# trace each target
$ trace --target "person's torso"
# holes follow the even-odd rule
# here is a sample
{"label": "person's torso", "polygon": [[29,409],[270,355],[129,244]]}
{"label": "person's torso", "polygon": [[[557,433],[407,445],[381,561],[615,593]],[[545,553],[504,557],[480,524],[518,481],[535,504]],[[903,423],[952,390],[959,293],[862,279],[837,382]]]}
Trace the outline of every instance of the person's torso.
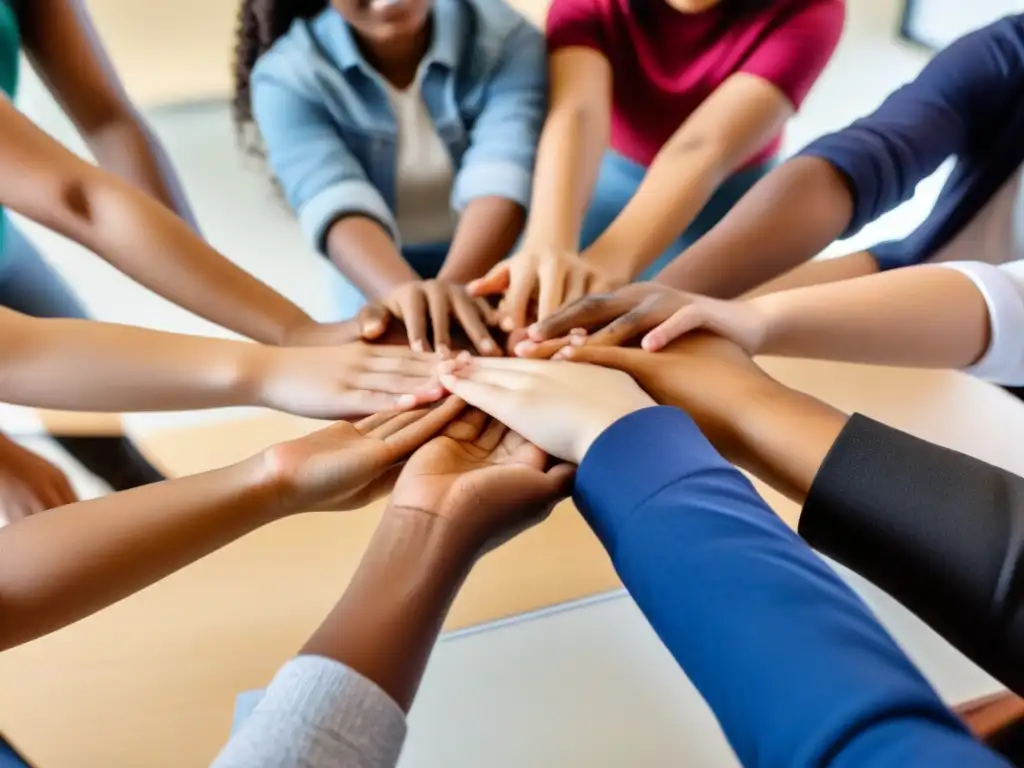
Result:
{"label": "person's torso", "polygon": [[436,131],[421,90],[421,77],[418,76],[412,85],[401,91],[388,85],[387,89],[397,127],[395,217],[402,242],[408,244],[434,244],[450,242],[454,234],[458,218],[450,203],[454,172],[451,155]]}
{"label": "person's torso", "polygon": [[[615,149],[645,166],[690,115],[730,76],[741,70],[746,60],[773,32],[782,18],[792,11],[793,2],[773,2],[764,10],[748,13],[734,21],[726,18],[721,4],[704,13],[683,15],[661,0],[593,0],[603,12],[603,36],[613,73],[612,143]],[[752,160],[750,164],[760,163],[777,153],[782,134]]]}
{"label": "person's torso", "polygon": [[[310,21],[298,21],[264,58],[272,58],[275,75],[325,108],[342,140],[393,211],[397,209],[400,128],[386,81],[362,58],[349,27],[338,13],[329,8]],[[418,79],[422,103],[456,174],[470,142],[470,131],[485,106],[492,75],[503,61],[505,39],[526,20],[500,0],[436,0],[433,9],[433,38]]]}
{"label": "person's torso", "polygon": [[979,261],[994,264],[999,264],[1024,259],[1024,165],[1020,165],[970,221],[944,246],[937,251],[927,262],[936,263],[955,261]]}

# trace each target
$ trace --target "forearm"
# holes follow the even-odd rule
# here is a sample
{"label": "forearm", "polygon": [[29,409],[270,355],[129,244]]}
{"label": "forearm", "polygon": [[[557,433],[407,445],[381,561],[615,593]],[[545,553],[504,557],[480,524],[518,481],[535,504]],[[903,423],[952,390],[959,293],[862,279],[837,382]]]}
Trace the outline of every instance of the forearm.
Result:
{"label": "forearm", "polygon": [[483,275],[510,252],[522,231],[526,213],[521,206],[510,200],[498,197],[484,197],[475,199],[466,206],[447,257],[438,275],[439,279],[455,283],[466,283]]}
{"label": "forearm", "polygon": [[0,530],[0,648],[9,648],[77,621],[157,581],[281,515],[278,498],[267,480],[264,462],[259,457],[221,470],[146,486],[88,501],[48,510]]}
{"label": "forearm", "polygon": [[743,765],[900,765],[900,755],[927,750],[934,765],[997,765],[969,736],[854,593],[777,518],[736,470],[717,455],[682,413],[653,409],[632,414],[610,428],[591,448],[577,475],[577,504],[609,552],[623,582],[669,650],[710,705]]}
{"label": "forearm", "polygon": [[530,214],[526,227],[525,240],[558,250],[574,251],[578,248],[583,216],[594,189],[603,154],[608,144],[610,127],[607,115],[599,114],[601,110],[570,106],[551,110],[545,124],[538,149]]}
{"label": "forearm", "polygon": [[419,512],[389,509],[384,515],[353,579],[343,597],[302,649],[300,654],[321,656],[339,661],[375,683],[405,710],[409,709],[436,639],[450,606],[473,562],[475,546],[456,537],[444,520],[429,517]]}
{"label": "forearm", "polygon": [[701,146],[686,150],[668,146],[655,159],[633,197],[604,233],[593,243],[587,255],[593,254],[603,267],[630,280],[637,276],[682,233],[703,207],[725,177],[723,167],[709,148]]}
{"label": "forearm", "polygon": [[741,298],[748,299],[793,289],[842,281],[874,274],[880,271],[878,263],[869,251],[858,251],[844,256],[808,261],[744,294]]}
{"label": "forearm", "polygon": [[824,460],[806,497],[798,530],[811,546],[869,579],[908,608],[982,668],[1015,691],[1024,693],[1024,602],[1015,586],[1024,548],[1024,479],[1004,470],[912,436],[856,414],[841,431]]}
{"label": "forearm", "polygon": [[846,414],[810,396],[785,386],[765,375],[745,388],[742,401],[733,401],[722,417],[728,424],[729,438],[725,445],[716,445],[723,455],[792,500],[802,504],[825,458],[848,421]]}
{"label": "forearm", "polygon": [[327,238],[327,250],[331,260],[345,276],[366,296],[372,300],[385,299],[397,286],[422,279],[405,260],[384,228],[375,221],[364,216],[348,216],[338,220],[330,229]]}
{"label": "forearm", "polygon": [[271,350],[255,344],[159,332],[134,327],[70,319],[35,319],[4,311],[0,316],[4,332],[0,341],[0,401],[45,408],[117,412],[136,411],[183,410],[258,404],[260,362]]}
{"label": "forearm", "polygon": [[835,360],[873,364],[941,368],[960,368],[972,364],[984,354],[989,344],[989,311],[984,297],[969,277],[952,269],[924,266],[889,271],[852,280],[765,295],[750,301],[763,319],[765,331],[757,353],[762,354]]}
{"label": "forearm", "polygon": [[833,166],[817,158],[796,158],[785,163],[755,185],[732,209],[720,223],[661,272],[657,281],[685,291],[721,298],[733,298],[814,257],[844,231],[852,215],[852,196],[845,180]]}
{"label": "forearm", "polygon": [[99,173],[89,172],[70,178],[61,191],[60,205],[52,218],[41,222],[80,242],[130,277],[167,299],[217,324],[260,342],[277,344],[284,343],[290,331],[312,321],[300,308],[214,250],[192,232],[187,225],[164,206],[128,184]]}
{"label": "forearm", "polygon": [[198,224],[183,187],[166,152],[158,140],[140,116],[134,115],[109,122],[86,136],[87,144],[101,167],[119,176],[163,204],[178,215],[194,231],[198,232]]}

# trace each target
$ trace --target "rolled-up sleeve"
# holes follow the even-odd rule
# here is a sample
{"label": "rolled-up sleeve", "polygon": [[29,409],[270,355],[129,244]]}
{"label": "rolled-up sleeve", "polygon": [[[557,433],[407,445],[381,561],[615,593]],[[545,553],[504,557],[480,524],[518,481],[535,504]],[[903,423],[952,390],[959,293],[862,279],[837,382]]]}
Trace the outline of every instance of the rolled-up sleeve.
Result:
{"label": "rolled-up sleeve", "polygon": [[298,216],[303,233],[314,249],[324,254],[327,232],[335,222],[347,216],[360,215],[376,220],[397,240],[397,226],[391,210],[379,192],[369,181],[358,161],[341,138],[324,106],[295,86],[286,83],[271,72],[257,66],[251,80],[253,114],[266,147],[270,167],[281,185],[289,204]]}
{"label": "rolled-up sleeve", "polygon": [[977,145],[1020,97],[1019,74],[1022,70],[1017,51],[1021,42],[1021,20],[1010,17],[966,35],[935,56],[915,80],[892,93],[874,113],[812,143],[798,154],[824,159],[848,178],[855,209],[843,237],[852,236],[866,225],[911,197],[920,181],[935,171],[946,159]]}
{"label": "rolled-up sleeve", "polygon": [[989,311],[990,339],[988,348],[982,357],[964,371],[979,378],[999,384],[1013,386],[1024,386],[1024,263],[1016,262],[999,266],[978,262],[951,262],[936,266],[957,270],[972,280],[985,299]]}
{"label": "rolled-up sleeve", "polygon": [[511,200],[527,208],[530,200],[534,162],[547,104],[546,46],[540,32],[524,20],[506,37],[501,58],[486,86],[484,106],[470,128],[469,143],[453,186],[452,207],[461,212],[473,199],[492,196]]}
{"label": "rolled-up sleeve", "polygon": [[335,768],[391,768],[397,763],[406,732],[405,715],[396,703],[374,683],[338,661],[315,656],[298,656],[281,668],[254,711],[232,737],[210,768]]}

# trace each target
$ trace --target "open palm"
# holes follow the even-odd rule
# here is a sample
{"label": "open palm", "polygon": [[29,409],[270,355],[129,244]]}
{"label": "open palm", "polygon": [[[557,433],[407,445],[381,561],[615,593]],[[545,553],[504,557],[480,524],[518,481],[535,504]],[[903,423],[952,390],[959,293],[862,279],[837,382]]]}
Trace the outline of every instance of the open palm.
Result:
{"label": "open palm", "polygon": [[567,495],[571,486],[573,471],[571,466],[562,464],[545,471],[549,459],[544,452],[497,421],[474,409],[465,412],[440,435],[422,447],[409,459],[392,492],[390,506],[446,520],[471,537],[481,552],[491,549],[544,518],[555,503]]}

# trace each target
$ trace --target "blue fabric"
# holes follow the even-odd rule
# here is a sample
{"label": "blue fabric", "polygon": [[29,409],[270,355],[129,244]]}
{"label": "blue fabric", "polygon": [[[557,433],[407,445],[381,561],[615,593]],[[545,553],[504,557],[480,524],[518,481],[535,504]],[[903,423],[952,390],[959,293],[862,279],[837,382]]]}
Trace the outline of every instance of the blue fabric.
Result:
{"label": "blue fabric", "polygon": [[811,144],[799,154],[825,159],[846,176],[854,198],[854,213],[844,236],[851,235],[912,196],[918,183],[936,170],[950,156],[958,160],[927,220],[903,240],[880,243],[869,249],[883,269],[922,263],[940,251],[980,210],[1024,161],[1024,15],[1016,14],[962,37],[936,56],[915,80],[897,90],[871,115]]}
{"label": "blue fabric", "polygon": [[784,768],[830,765],[837,768],[978,767],[1007,765],[972,738],[851,589],[770,510],[747,480],[718,454],[687,415],[673,408],[655,407],[626,416],[599,437],[578,469],[575,502],[610,554],[619,576],[659,636],[712,708],[742,765]]}
{"label": "blue fabric", "polygon": [[[635,194],[647,171],[645,167],[614,151],[608,149],[603,158],[593,196],[581,229],[581,248],[587,248],[607,229]],[[683,233],[647,267],[638,279],[650,280],[679,254],[716,225],[744,194],[775,166],[775,160],[737,172],[723,183]]]}
{"label": "blue fabric", "polygon": [[[251,82],[253,113],[267,147],[269,162],[312,245],[322,252],[327,228],[342,215],[360,214],[377,220],[399,240],[394,216],[396,196],[397,129],[381,76],[365,61],[345,20],[330,6],[311,21],[300,20],[256,63]],[[441,138],[451,154],[455,168],[451,205],[458,212],[477,197],[500,196],[528,206],[535,153],[546,109],[546,52],[541,32],[500,0],[436,0],[433,7],[433,41],[423,63],[422,96]]]}
{"label": "blue fabric", "polygon": [[6,214],[0,214],[5,235],[3,250],[0,256],[0,305],[24,314],[41,318],[65,318],[88,319],[87,312],[74,292],[61,276],[46,262],[33,245],[9,219]]}

